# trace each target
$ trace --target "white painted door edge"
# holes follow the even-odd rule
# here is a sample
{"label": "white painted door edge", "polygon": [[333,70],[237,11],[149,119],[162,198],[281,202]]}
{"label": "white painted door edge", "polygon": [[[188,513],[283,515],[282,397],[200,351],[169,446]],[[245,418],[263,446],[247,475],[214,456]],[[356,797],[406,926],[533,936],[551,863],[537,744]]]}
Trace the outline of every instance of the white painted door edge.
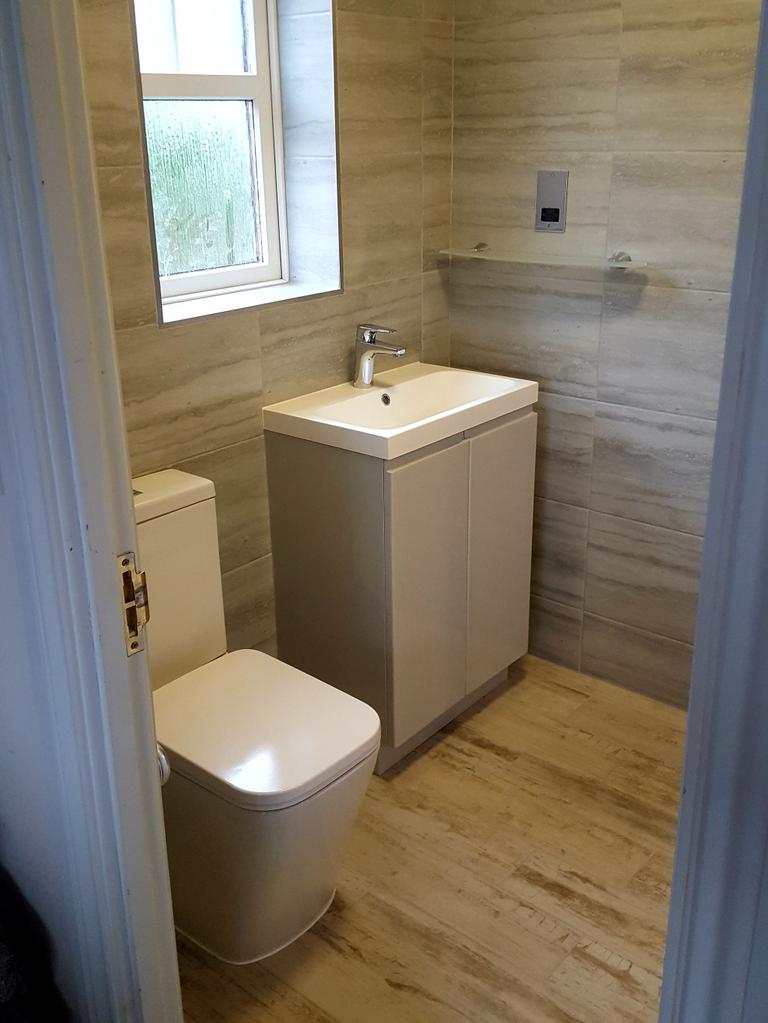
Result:
{"label": "white painted door edge", "polygon": [[61,860],[68,866],[61,881],[77,892],[66,957],[80,966],[79,976],[65,979],[77,1020],[179,1023],[182,1018],[146,656],[126,658],[115,559],[124,549],[136,550],[131,489],[78,44],[76,0],[15,0],[0,6],[0,143],[4,148],[0,233],[3,250],[16,256],[3,265],[0,399],[11,427],[7,438],[18,503],[26,512],[25,541],[31,553],[33,603],[28,612],[38,626],[44,670],[33,681],[55,716],[58,744],[54,750],[22,750],[19,756],[54,756],[67,823]]}
{"label": "white painted door edge", "polygon": [[660,1019],[664,1023],[756,1023],[768,1017],[768,591],[768,40],[763,10],[739,237],[721,394],[700,592],[682,798]]}

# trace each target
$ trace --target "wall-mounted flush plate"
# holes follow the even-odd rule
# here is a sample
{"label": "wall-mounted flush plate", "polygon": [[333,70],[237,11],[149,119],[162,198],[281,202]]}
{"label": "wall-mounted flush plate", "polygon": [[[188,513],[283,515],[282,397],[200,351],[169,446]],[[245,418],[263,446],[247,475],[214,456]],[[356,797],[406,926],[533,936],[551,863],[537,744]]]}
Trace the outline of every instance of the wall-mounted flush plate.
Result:
{"label": "wall-mounted flush plate", "polygon": [[540,232],[555,233],[564,233],[566,228],[566,214],[568,181],[569,171],[539,171],[537,177],[537,190],[535,230]]}

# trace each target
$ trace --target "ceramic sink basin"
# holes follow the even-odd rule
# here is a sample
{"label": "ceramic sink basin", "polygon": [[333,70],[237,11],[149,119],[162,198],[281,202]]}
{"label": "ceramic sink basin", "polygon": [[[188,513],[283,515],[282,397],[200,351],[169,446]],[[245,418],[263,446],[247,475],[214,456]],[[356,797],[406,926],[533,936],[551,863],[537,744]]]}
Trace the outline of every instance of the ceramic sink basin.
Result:
{"label": "ceramic sink basin", "polygon": [[355,389],[350,382],[265,407],[263,424],[267,430],[385,459],[394,458],[455,435],[531,405],[538,399],[538,384],[532,381],[413,362],[406,366],[378,373],[370,389]]}

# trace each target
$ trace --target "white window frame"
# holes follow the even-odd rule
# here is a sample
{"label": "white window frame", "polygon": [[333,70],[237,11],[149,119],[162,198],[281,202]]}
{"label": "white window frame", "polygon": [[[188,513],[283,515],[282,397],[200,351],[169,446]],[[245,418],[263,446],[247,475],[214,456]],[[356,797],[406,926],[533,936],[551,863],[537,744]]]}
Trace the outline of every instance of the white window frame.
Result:
{"label": "white window frame", "polygon": [[256,70],[232,75],[167,73],[163,74],[141,73],[143,101],[170,99],[224,99],[250,102],[252,110],[254,157],[259,188],[262,262],[163,276],[159,276],[161,297],[164,305],[206,296],[223,294],[287,282],[289,278],[287,244],[285,187],[276,8],[276,0],[252,0]]}

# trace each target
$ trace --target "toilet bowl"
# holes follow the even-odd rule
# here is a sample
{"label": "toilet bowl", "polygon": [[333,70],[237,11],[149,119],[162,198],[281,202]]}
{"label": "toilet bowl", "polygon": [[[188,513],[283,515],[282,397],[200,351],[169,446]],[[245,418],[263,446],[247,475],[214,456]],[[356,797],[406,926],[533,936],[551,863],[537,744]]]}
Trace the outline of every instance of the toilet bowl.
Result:
{"label": "toilet bowl", "polygon": [[266,654],[249,649],[226,652],[213,483],[172,469],[133,480],[140,563],[148,578],[150,609],[148,648],[158,740],[168,753],[172,776],[162,791],[176,928],[220,959],[240,964],[270,956],[302,934],[323,914],[332,901],[342,848],[357,813],[376,760],[380,738],[379,718],[369,706]]}

